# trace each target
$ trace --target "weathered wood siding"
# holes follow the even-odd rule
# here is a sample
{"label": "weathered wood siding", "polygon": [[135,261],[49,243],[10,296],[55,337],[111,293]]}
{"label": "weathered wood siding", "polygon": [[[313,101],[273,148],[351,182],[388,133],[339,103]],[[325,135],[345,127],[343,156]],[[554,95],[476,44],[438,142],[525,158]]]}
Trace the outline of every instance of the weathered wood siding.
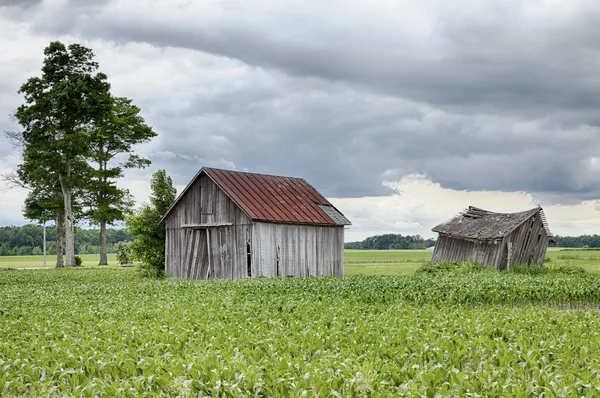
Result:
{"label": "weathered wood siding", "polygon": [[510,242],[513,251],[509,260],[508,256],[502,264],[510,267],[521,264],[532,265],[542,265],[544,261],[546,252],[548,245],[548,237],[539,213],[537,213],[523,223],[508,236],[507,247]]}
{"label": "weathered wood siding", "polygon": [[479,240],[453,237],[449,235],[440,234],[435,245],[431,260],[432,263],[459,261],[472,261],[479,264],[492,266],[496,264],[497,260],[500,256],[502,244],[502,239],[490,240]]}
{"label": "weathered wood siding", "polygon": [[[230,199],[224,193],[208,176],[203,175],[188,190],[165,220],[166,236],[166,275],[175,277],[205,279],[207,274],[211,277],[228,278],[236,279],[245,277],[247,270],[246,242],[251,241],[251,221],[241,209]],[[202,230],[182,228],[186,224],[231,223],[231,226],[210,227]]]}
{"label": "weathered wood siding", "polygon": [[267,223],[258,222],[253,225],[252,234],[252,276],[262,276],[271,277],[292,275],[296,277],[317,276],[343,276],[344,251],[344,226],[332,227]]}

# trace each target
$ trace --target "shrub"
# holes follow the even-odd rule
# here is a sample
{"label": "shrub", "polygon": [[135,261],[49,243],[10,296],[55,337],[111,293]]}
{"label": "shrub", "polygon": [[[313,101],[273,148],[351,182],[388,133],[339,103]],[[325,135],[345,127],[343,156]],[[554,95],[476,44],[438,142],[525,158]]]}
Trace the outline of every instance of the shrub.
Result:
{"label": "shrub", "polygon": [[416,274],[436,274],[440,273],[461,274],[474,272],[478,272],[490,269],[493,269],[493,267],[485,267],[475,263],[471,261],[462,262],[458,261],[450,263],[445,261],[443,262],[434,264],[432,263],[428,263],[424,265],[417,269]]}
{"label": "shrub", "polygon": [[119,242],[113,247],[115,248],[117,260],[119,264],[129,264],[131,261],[131,253],[130,246],[128,243],[124,242]]}
{"label": "shrub", "polygon": [[525,264],[516,265],[505,271],[520,274],[534,275],[551,274],[558,274],[577,275],[586,274],[586,271],[582,268],[578,267],[561,265],[562,266],[529,266]]}
{"label": "shrub", "polygon": [[130,247],[132,252],[136,259],[140,261],[138,268],[140,276],[153,277],[163,277],[165,273],[165,232],[164,225],[160,225],[159,222],[163,214],[165,214],[175,199],[176,191],[173,185],[171,178],[167,176],[165,170],[159,170],[152,175],[151,187],[152,193],[150,197],[150,204],[145,204],[132,215],[126,218],[126,223],[128,228],[135,238]]}
{"label": "shrub", "polygon": [[81,257],[76,255],[75,258],[75,266],[78,267],[82,265],[82,261]]}

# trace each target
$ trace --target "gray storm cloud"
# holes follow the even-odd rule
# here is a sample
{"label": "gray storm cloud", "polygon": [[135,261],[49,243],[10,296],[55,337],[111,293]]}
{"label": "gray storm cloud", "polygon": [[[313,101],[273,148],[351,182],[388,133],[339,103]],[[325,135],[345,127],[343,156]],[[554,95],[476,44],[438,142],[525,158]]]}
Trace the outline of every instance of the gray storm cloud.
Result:
{"label": "gray storm cloud", "polygon": [[[161,136],[146,149],[158,167],[165,167],[182,181],[192,176],[202,164],[305,177],[330,197],[353,197],[389,194],[382,180],[418,173],[452,189],[526,191],[560,202],[600,196],[600,174],[592,159],[600,152],[599,130],[600,86],[597,25],[600,20],[600,7],[591,1],[567,2],[550,7],[541,2],[456,1],[450,3],[430,0],[405,8],[391,7],[388,3],[364,7],[333,2],[311,6],[303,2],[278,3],[208,2],[157,2],[147,7],[135,1],[53,2],[26,1],[28,12],[21,12],[18,2],[6,2],[0,12],[20,19],[33,35],[69,37],[116,45],[122,50],[145,44],[152,48],[136,55],[147,62],[135,70],[148,78],[131,76],[134,83],[109,72],[109,77],[143,108],[148,119]],[[102,68],[120,55],[106,48],[98,52]]]}

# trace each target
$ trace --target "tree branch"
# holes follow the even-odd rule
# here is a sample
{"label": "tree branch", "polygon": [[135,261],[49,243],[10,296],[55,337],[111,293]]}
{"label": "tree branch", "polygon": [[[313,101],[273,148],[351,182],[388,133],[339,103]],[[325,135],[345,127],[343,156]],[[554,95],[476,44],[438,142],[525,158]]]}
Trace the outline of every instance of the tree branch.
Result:
{"label": "tree branch", "polygon": [[16,172],[8,172],[0,174],[0,181],[5,183],[0,189],[0,193],[5,193],[15,188],[22,188],[26,189],[30,191],[33,189],[32,188],[23,183],[19,178]]}

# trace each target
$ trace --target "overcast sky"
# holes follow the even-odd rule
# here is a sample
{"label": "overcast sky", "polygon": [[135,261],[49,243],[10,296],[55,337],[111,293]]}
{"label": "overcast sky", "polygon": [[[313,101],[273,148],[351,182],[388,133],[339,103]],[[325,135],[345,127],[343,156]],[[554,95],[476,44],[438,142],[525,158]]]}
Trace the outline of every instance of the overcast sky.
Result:
{"label": "overcast sky", "polygon": [[[159,136],[137,150],[152,160],[152,168],[128,173],[124,183],[140,202],[148,199],[150,174],[164,167],[181,190],[202,166],[304,177],[334,203],[352,222],[345,239],[357,240],[373,234],[394,233],[432,235],[431,228],[471,204],[498,211],[521,211],[542,204],[553,232],[564,236],[600,232],[600,3],[592,0],[468,0],[370,1],[326,0],[312,1],[252,0],[192,1],[86,0],[0,0],[0,130],[19,129],[8,116],[23,102],[17,88],[29,77],[40,74],[44,48],[51,40],[83,44],[94,49],[101,70],[108,75],[114,95],[130,97]],[[20,213],[25,192],[13,191],[0,195],[0,225],[26,223]],[[18,165],[19,157],[3,135],[0,139],[0,173]]]}

